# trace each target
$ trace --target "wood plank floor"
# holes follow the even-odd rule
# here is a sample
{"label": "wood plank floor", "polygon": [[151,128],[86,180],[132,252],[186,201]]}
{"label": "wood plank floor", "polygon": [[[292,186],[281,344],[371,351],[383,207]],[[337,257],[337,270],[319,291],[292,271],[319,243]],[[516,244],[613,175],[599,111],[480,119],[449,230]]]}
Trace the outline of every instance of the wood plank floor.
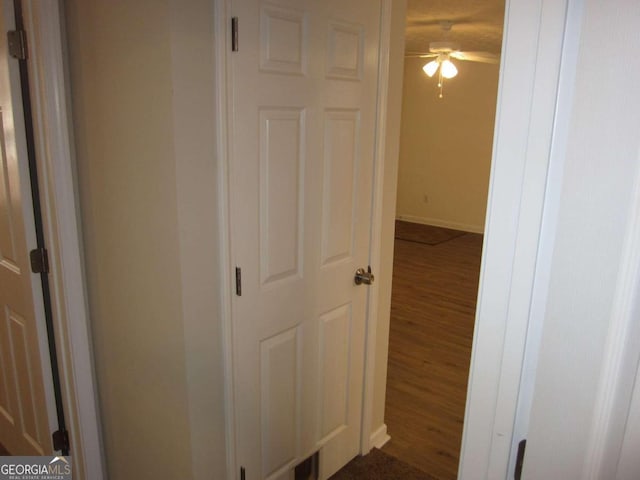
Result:
{"label": "wood plank floor", "polygon": [[382,450],[442,480],[455,479],[457,475],[471,350],[483,235],[467,233],[438,244],[432,245],[396,239],[395,246],[386,409],[386,422],[391,440]]}
{"label": "wood plank floor", "polygon": [[1,443],[0,446],[0,456],[9,456],[11,455]]}

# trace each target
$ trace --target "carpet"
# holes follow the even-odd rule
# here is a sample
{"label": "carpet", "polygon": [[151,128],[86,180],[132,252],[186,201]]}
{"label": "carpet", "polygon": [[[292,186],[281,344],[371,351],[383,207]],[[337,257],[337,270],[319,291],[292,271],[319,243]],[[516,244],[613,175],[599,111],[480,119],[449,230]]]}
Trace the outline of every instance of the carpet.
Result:
{"label": "carpet", "polygon": [[466,234],[466,232],[462,231],[414,223],[398,220],[395,221],[395,239],[402,240],[431,245],[437,245],[448,241]]}
{"label": "carpet", "polygon": [[437,478],[427,474],[408,464],[378,449],[374,448],[368,455],[357,457],[348,464],[342,469],[329,479],[331,480],[438,480]]}

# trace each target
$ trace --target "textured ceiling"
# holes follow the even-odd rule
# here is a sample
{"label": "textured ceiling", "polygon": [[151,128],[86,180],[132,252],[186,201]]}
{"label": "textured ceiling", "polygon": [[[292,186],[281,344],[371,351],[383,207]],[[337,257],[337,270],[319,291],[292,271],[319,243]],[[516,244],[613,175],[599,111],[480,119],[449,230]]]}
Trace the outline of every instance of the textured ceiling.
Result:
{"label": "textured ceiling", "polygon": [[[482,51],[499,54],[501,49],[505,0],[408,0],[406,35],[406,45],[405,52],[410,53],[424,53],[429,51],[429,42],[440,41],[449,41],[457,43],[462,51]],[[439,23],[443,21],[449,21],[453,23],[451,30],[447,32],[443,30]]]}

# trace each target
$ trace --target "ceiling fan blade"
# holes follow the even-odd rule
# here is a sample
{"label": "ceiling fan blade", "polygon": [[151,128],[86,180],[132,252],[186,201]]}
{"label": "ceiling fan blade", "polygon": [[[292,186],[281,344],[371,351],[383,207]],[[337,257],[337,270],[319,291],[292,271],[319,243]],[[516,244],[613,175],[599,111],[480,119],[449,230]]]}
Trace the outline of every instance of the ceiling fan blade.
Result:
{"label": "ceiling fan blade", "polygon": [[438,56],[438,54],[436,53],[425,53],[413,52],[409,52],[405,54],[405,58],[433,58]]}
{"label": "ceiling fan blade", "polygon": [[470,17],[459,17],[453,16],[446,19],[434,18],[422,18],[418,17],[414,17],[408,18],[406,26],[409,28],[416,27],[434,27],[441,31],[444,29],[443,24],[450,24],[449,30],[452,25],[455,29],[455,26],[467,24],[471,23],[475,23],[474,19]]}
{"label": "ceiling fan blade", "polygon": [[471,52],[459,51],[457,52],[452,52],[451,57],[459,60],[476,62],[494,64],[498,64],[500,61],[500,55],[488,52]]}

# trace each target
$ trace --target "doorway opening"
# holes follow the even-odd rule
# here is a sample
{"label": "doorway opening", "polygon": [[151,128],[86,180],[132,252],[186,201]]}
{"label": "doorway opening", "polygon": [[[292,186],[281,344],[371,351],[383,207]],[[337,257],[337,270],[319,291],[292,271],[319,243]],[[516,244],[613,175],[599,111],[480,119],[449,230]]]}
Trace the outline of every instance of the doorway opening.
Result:
{"label": "doorway opening", "polygon": [[385,420],[391,440],[383,447],[383,451],[441,480],[457,479],[474,325],[492,152],[505,0],[488,0],[482,3],[459,0],[444,3],[431,0],[408,0],[404,79],[394,257]]}

